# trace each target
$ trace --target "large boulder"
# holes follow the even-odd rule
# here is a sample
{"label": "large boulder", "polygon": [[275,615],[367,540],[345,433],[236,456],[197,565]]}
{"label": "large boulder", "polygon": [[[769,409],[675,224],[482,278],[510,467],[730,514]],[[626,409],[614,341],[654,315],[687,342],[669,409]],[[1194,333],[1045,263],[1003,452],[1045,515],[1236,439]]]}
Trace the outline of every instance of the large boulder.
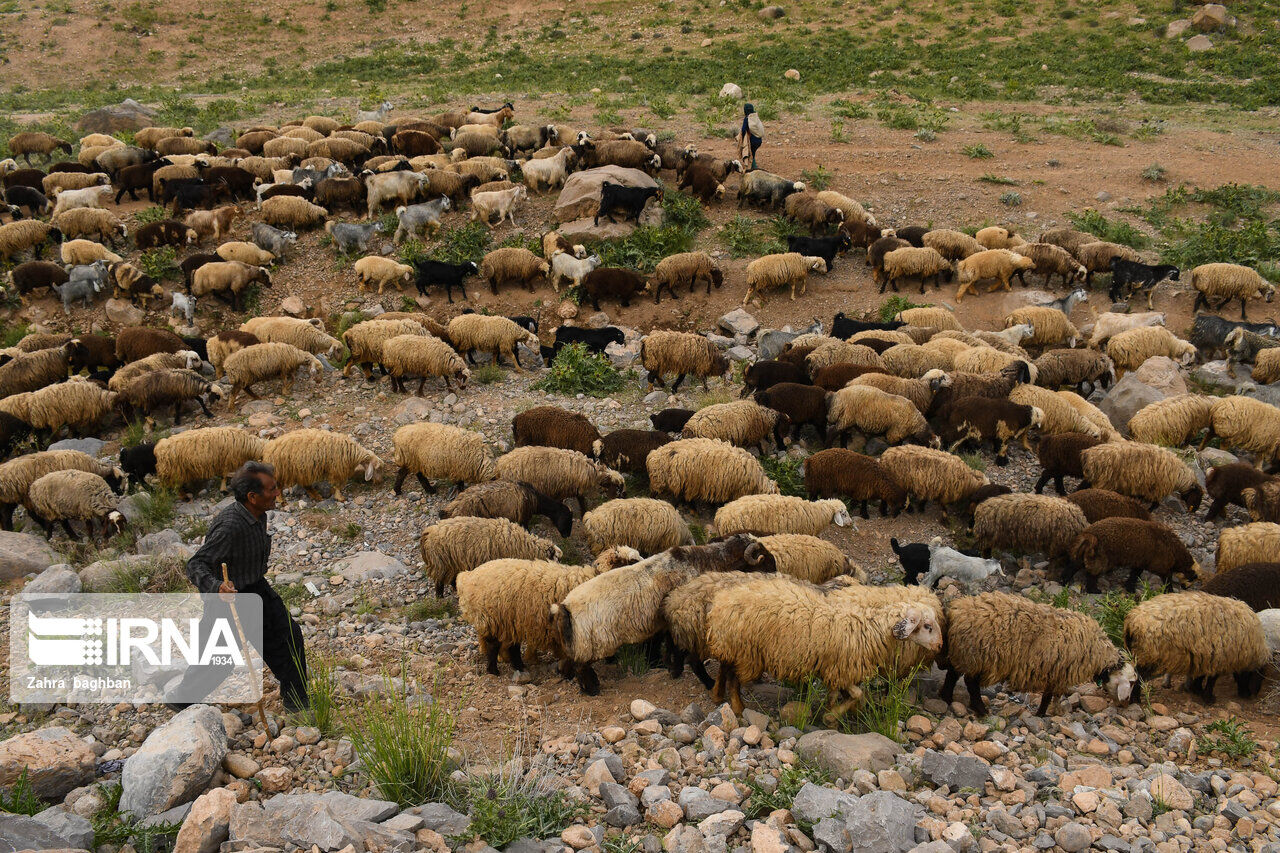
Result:
{"label": "large boulder", "polygon": [[77,129],[85,134],[96,133],[114,134],[119,132],[139,130],[154,124],[155,111],[130,98],[119,104],[101,107],[83,115],[77,124]]}
{"label": "large boulder", "polygon": [[1133,374],[1139,380],[1148,386],[1164,392],[1168,397],[1187,393],[1188,389],[1181,372],[1180,366],[1172,359],[1165,356],[1154,356],[1146,360]]}
{"label": "large boulder", "polygon": [[216,788],[201,795],[194,802],[176,838],[174,853],[216,853],[228,837],[231,809],[236,803],[236,795],[229,788]]}
{"label": "large boulder", "polygon": [[46,800],[60,801],[70,790],[93,782],[96,756],[83,740],[65,727],[53,726],[17,735],[0,743],[0,788],[9,788],[26,770],[28,782],[36,795]]}
{"label": "large boulder", "polygon": [[1225,5],[1215,3],[1208,3],[1199,7],[1192,17],[1192,26],[1202,32],[1213,32],[1222,30],[1228,27],[1235,27],[1236,20],[1228,11]]}
{"label": "large boulder", "polygon": [[124,326],[141,324],[146,315],[143,311],[126,300],[111,298],[106,301],[104,308],[108,320],[116,326]]}
{"label": "large boulder", "polygon": [[241,849],[257,846],[278,846],[283,841],[303,849],[315,846],[324,851],[338,851],[350,845],[357,850],[413,850],[413,836],[400,830],[379,826],[379,822],[395,815],[399,810],[393,802],[359,798],[334,791],[324,793],[283,794],[260,802],[232,805],[228,838]]}
{"label": "large boulder", "polygon": [[29,574],[42,572],[51,565],[62,562],[44,538],[29,534],[4,531],[0,531],[0,581],[8,581],[17,579]]}
{"label": "large boulder", "polygon": [[659,186],[653,177],[640,170],[613,166],[602,166],[570,174],[555,204],[554,214],[557,221],[565,223],[594,215],[599,205],[602,184],[606,181],[624,186],[652,188]]}
{"label": "large boulder", "polygon": [[796,751],[804,759],[823,769],[834,778],[852,779],[856,770],[867,770],[873,772],[889,769],[895,762],[901,751],[900,745],[883,735],[876,733],[851,735],[829,730],[817,730],[803,735],[797,743]]}
{"label": "large boulder", "polygon": [[1135,371],[1127,374],[1109,390],[1098,407],[1108,418],[1114,427],[1123,434],[1127,434],[1127,424],[1134,414],[1147,405],[1164,399],[1170,395],[1159,389],[1145,384],[1138,376]]}
{"label": "large boulder", "polygon": [[936,785],[947,785],[953,790],[968,788],[983,792],[985,783],[990,777],[990,768],[980,759],[971,755],[959,755],[949,752],[926,750],[921,763],[921,772]]}
{"label": "large boulder", "polygon": [[94,457],[99,457],[106,442],[100,439],[91,437],[71,438],[60,440],[49,445],[47,450],[75,450]]}
{"label": "large boulder", "polygon": [[885,791],[874,791],[861,797],[842,813],[851,838],[853,853],[906,853],[916,846],[915,832],[917,823],[924,817],[924,809],[891,792]]}
{"label": "large boulder", "polygon": [[67,840],[48,826],[32,817],[24,815],[0,812],[0,853],[15,853],[19,851],[52,850],[66,849],[70,846]]}
{"label": "large boulder", "polygon": [[79,576],[70,565],[64,563],[51,566],[26,585],[21,592],[25,594],[53,594],[76,593],[81,592],[82,586]]}
{"label": "large boulder", "polygon": [[357,582],[377,578],[389,579],[403,575],[408,571],[404,564],[392,557],[377,551],[362,551],[340,561],[334,566],[334,570],[350,581]]}
{"label": "large boulder", "polygon": [[137,752],[125,762],[121,780],[123,791],[120,801],[120,810],[130,812],[141,818],[157,814],[177,805],[189,802],[208,788],[227,751],[227,736],[220,711],[211,705],[194,705],[182,711],[164,725],[152,731]]}

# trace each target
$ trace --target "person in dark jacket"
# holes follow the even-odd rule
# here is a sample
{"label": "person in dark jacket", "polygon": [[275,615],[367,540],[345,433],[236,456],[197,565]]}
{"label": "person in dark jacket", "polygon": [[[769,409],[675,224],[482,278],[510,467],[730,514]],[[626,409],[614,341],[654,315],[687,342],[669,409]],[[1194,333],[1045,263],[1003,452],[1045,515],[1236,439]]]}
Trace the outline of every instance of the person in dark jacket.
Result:
{"label": "person in dark jacket", "polygon": [[737,139],[741,159],[744,164],[750,161],[750,169],[756,169],[756,153],[763,140],[764,126],[752,103],[745,103],[744,108],[744,115],[741,127]]}

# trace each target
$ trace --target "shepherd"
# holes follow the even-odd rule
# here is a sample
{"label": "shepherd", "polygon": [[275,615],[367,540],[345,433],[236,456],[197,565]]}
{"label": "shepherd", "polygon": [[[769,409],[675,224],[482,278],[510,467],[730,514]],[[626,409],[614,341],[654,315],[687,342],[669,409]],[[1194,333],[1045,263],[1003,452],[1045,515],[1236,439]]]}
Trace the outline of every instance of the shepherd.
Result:
{"label": "shepherd", "polygon": [[745,162],[750,159],[750,169],[756,169],[756,152],[762,143],[764,130],[763,124],[752,103],[745,103],[744,108],[744,117],[737,139],[741,161]]}

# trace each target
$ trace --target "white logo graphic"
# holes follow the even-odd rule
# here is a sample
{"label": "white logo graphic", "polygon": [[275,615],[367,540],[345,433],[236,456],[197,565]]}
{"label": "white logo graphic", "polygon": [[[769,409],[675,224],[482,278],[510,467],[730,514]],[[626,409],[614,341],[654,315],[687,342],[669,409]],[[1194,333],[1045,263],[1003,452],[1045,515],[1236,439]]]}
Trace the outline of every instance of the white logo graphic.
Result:
{"label": "white logo graphic", "polygon": [[103,661],[102,620],[93,618],[72,618],[44,617],[31,613],[28,618],[28,656],[33,664],[44,666],[73,666],[100,665]]}

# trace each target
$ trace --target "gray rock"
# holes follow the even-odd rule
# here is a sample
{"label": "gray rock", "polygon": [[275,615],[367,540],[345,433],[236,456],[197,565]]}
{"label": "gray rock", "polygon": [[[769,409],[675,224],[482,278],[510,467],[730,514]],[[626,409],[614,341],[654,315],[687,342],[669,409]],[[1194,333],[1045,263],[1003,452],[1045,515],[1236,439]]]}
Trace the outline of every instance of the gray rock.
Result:
{"label": "gray rock", "polygon": [[49,567],[24,587],[21,591],[26,594],[51,594],[80,593],[82,586],[79,575],[67,564],[58,564]]}
{"label": "gray rock", "polygon": [[1199,383],[1234,390],[1240,385],[1241,379],[1234,374],[1228,366],[1226,360],[1217,360],[1204,363],[1192,370],[1192,377]]}
{"label": "gray rock", "polygon": [[154,124],[155,111],[142,105],[133,99],[127,99],[119,104],[106,106],[87,112],[77,123],[77,129],[86,134],[96,133],[113,134],[126,131],[135,131]]}
{"label": "gray rock", "polygon": [[850,853],[853,847],[853,841],[850,832],[843,820],[838,818],[823,818],[814,825],[812,835],[820,850],[824,853]]}
{"label": "gray rock", "polygon": [[916,845],[916,824],[925,816],[923,807],[911,803],[896,794],[885,791],[874,791],[856,799],[854,803],[843,808],[842,814],[852,837],[852,850],[858,853],[905,853]]}
{"label": "gray rock", "polygon": [[97,458],[107,442],[97,438],[87,437],[85,438],[72,438],[60,440],[49,445],[48,450],[76,450]]}
{"label": "gray rock", "polygon": [[60,806],[54,806],[34,816],[34,820],[46,827],[64,841],[66,846],[71,848],[94,849],[94,831],[88,819],[68,811]]}
{"label": "gray rock", "polygon": [[429,803],[407,810],[412,814],[422,818],[424,827],[433,830],[446,837],[460,835],[466,832],[470,825],[470,818],[466,815],[459,813],[443,803]]}
{"label": "gray rock", "polygon": [[236,137],[236,133],[234,129],[226,126],[221,126],[209,132],[202,137],[205,141],[213,142],[220,148],[233,146]]}
{"label": "gray rock", "polygon": [[193,799],[205,790],[218,770],[227,751],[227,737],[220,710],[210,705],[194,705],[181,712],[166,724],[152,731],[137,752],[126,761],[121,779],[123,790],[120,801],[120,809],[141,817],[152,815]]}
{"label": "gray rock", "polygon": [[745,362],[753,359],[755,354],[748,346],[737,345],[729,348],[725,354],[728,359],[733,362]]}
{"label": "gray rock", "polygon": [[140,537],[137,542],[137,553],[142,554],[152,555],[169,553],[176,549],[186,548],[180,535],[175,530],[168,528]]}
{"label": "gray rock", "polygon": [[932,750],[926,750],[921,763],[921,772],[936,785],[948,785],[953,791],[962,788],[970,788],[982,792],[986,781],[991,777],[988,766],[975,756],[966,756]]}
{"label": "gray rock", "polygon": [[791,810],[800,821],[813,824],[826,817],[830,817],[839,813],[842,807],[848,807],[858,799],[852,795],[808,782],[807,781],[794,798]]}
{"label": "gray rock", "polygon": [[954,853],[953,847],[941,840],[934,840],[917,846],[911,849],[910,853]]}
{"label": "gray rock", "polygon": [[1116,851],[1116,853],[1130,853],[1133,849],[1131,845],[1119,838],[1113,835],[1108,834],[1102,836],[1094,843],[1094,847],[1106,851]]}
{"label": "gray rock", "polygon": [[1120,379],[1108,392],[1098,407],[1108,418],[1116,429],[1127,435],[1127,422],[1141,409],[1151,403],[1164,399],[1168,396],[1165,392],[1144,383],[1131,371]]}
{"label": "gray rock", "polygon": [[664,403],[667,399],[668,395],[666,391],[657,389],[644,395],[643,402],[649,405],[654,405]]}
{"label": "gray rock", "polygon": [[8,581],[17,579],[29,574],[42,572],[50,566],[62,561],[44,538],[29,534],[5,531],[0,531],[0,581]]}
{"label": "gray rock", "polygon": [[732,335],[753,335],[760,327],[760,323],[748,312],[740,307],[720,317],[717,325]]}
{"label": "gray rock", "polygon": [[69,842],[45,824],[29,816],[0,812],[0,853],[12,853],[29,850],[54,850],[71,846]]}
{"label": "gray rock", "polygon": [[1092,835],[1085,826],[1077,822],[1071,821],[1062,826],[1054,833],[1054,839],[1059,846],[1068,853],[1077,853],[1088,848],[1092,842]]}
{"label": "gray rock", "polygon": [[[615,166],[604,166],[573,173],[567,179],[555,205],[554,215],[558,222],[565,223],[558,231],[569,240],[593,237],[596,230],[593,219],[600,200],[601,186],[605,181],[629,187],[657,187],[657,182],[643,171]],[[635,227],[629,224],[626,229],[628,233]],[[602,220],[601,228],[607,225],[607,220]]]}
{"label": "gray rock", "polygon": [[[543,849],[542,843],[534,839],[525,837],[517,839],[501,849],[506,853],[540,853]],[[564,845],[557,839],[559,846]]]}
{"label": "gray rock", "polygon": [[334,571],[341,574],[350,582],[359,582],[375,578],[388,579],[403,576],[407,571],[405,565],[396,559],[378,551],[361,551],[338,562],[334,567]]}
{"label": "gray rock", "polygon": [[1274,383],[1270,385],[1255,385],[1247,386],[1241,390],[1247,396],[1261,400],[1275,406],[1280,406],[1280,383]]}
{"label": "gray rock", "polygon": [[622,805],[635,806],[638,799],[625,787],[619,784],[606,782],[600,785],[600,796],[606,807],[611,809]]}
{"label": "gray rock", "polygon": [[849,735],[829,730],[817,730],[804,735],[797,743],[796,750],[800,756],[825,770],[834,778],[851,779],[856,770],[868,770],[874,772],[887,769],[893,765],[901,751],[901,747],[889,738],[877,733]]}
{"label": "gray rock", "polygon": [[641,806],[647,808],[655,803],[670,800],[672,795],[670,789],[665,785],[650,785],[643,789],[639,798]]}
{"label": "gray rock", "polygon": [[768,20],[781,18],[785,16],[786,12],[781,6],[772,5],[761,8],[758,14],[761,18]]}
{"label": "gray rock", "polygon": [[126,554],[115,560],[98,560],[79,570],[79,578],[84,590],[88,592],[102,592],[108,590],[118,574],[130,571],[138,566],[151,564],[154,560],[150,555]]}
{"label": "gray rock", "polygon": [[616,782],[621,783],[625,778],[625,769],[622,760],[618,755],[607,749],[599,749],[594,752],[591,757],[591,761],[603,761]]}
{"label": "gray rock", "polygon": [[0,743],[0,787],[10,788],[25,770],[29,785],[37,796],[50,801],[59,801],[72,790],[93,781],[96,756],[85,741],[63,726],[51,726],[16,735]]}
{"label": "gray rock", "polygon": [[613,827],[624,827],[636,825],[641,822],[641,814],[635,806],[628,804],[623,804],[608,810],[604,816],[604,821]]}
{"label": "gray rock", "polygon": [[[709,817],[735,808],[734,804],[712,797],[704,791],[704,796],[691,798],[687,801],[678,801],[684,812],[687,820],[694,822],[699,822]],[[681,793],[682,798],[685,791],[690,790],[686,788]]]}
{"label": "gray rock", "polygon": [[679,824],[671,829],[663,840],[662,849],[668,853],[707,853],[707,846],[702,834],[696,827],[686,824]]}

